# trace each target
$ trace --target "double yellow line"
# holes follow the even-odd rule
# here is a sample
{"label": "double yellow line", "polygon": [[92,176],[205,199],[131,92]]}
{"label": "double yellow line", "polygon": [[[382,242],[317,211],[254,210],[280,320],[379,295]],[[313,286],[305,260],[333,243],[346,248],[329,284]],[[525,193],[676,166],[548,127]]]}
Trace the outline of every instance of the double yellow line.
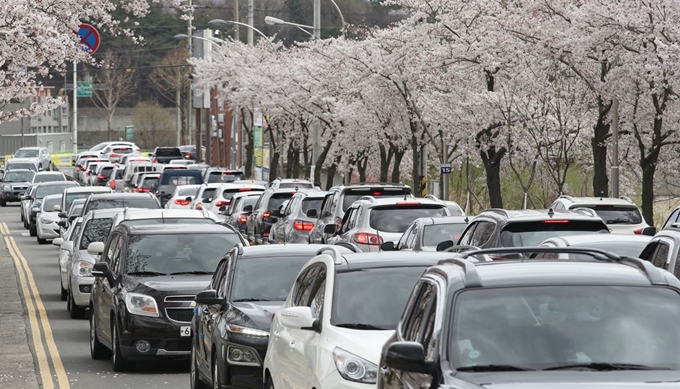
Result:
{"label": "double yellow line", "polygon": [[[28,313],[31,333],[43,389],[54,389],[56,384],[59,389],[70,389],[69,381],[58,351],[44,305],[37,287],[31,270],[25,258],[20,251],[15,240],[11,235],[7,224],[3,222],[0,225],[0,231],[16,268]],[[54,382],[50,366],[50,360],[56,377],[56,382]],[[43,338],[49,352],[49,360],[43,342]]]}

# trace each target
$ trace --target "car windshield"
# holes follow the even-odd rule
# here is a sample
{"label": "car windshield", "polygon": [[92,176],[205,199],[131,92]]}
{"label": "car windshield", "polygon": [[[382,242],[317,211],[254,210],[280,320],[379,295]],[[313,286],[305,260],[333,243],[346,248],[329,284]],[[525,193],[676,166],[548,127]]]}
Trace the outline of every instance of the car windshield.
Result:
{"label": "car windshield", "polygon": [[424,227],[422,245],[426,247],[435,247],[440,243],[449,240],[456,242],[460,239],[460,237],[467,226],[467,223],[453,223],[449,224],[442,224],[428,225]]}
{"label": "car windshield", "polygon": [[12,170],[25,169],[35,171],[37,170],[35,165],[32,163],[22,163],[16,162],[14,163],[8,163],[6,166],[6,171]]}
{"label": "car windshield", "polygon": [[159,177],[147,177],[143,179],[143,181],[140,187],[147,188],[155,188],[158,183]]}
{"label": "car windshield", "polygon": [[10,171],[3,176],[3,181],[7,183],[18,182],[31,182],[35,173],[31,171]]}
{"label": "car windshield", "polygon": [[49,198],[45,200],[42,204],[43,210],[45,212],[54,212],[54,206],[56,205],[60,205],[61,203],[62,198],[60,197],[52,197],[54,198]]}
{"label": "car windshield", "polygon": [[197,193],[199,188],[180,188],[177,192],[177,196],[180,197],[195,196]]}
{"label": "car windshield", "polygon": [[637,207],[617,206],[600,205],[594,206],[572,206],[571,209],[580,208],[586,208],[593,209],[600,218],[607,224],[640,224],[643,222],[642,217]]}
{"label": "car windshield", "polygon": [[85,199],[95,192],[79,192],[75,193],[68,193],[66,194],[65,203],[65,209],[69,209],[74,201],[78,199]]}
{"label": "car windshield", "polygon": [[125,273],[134,273],[151,272],[163,274],[169,274],[191,272],[198,272],[213,273],[219,262],[230,249],[240,242],[237,234],[231,234],[226,232],[217,234],[196,233],[140,235],[128,236],[128,254],[125,269]]}
{"label": "car windshield", "polygon": [[333,326],[344,326],[357,328],[395,330],[417,280],[426,267],[413,267],[376,268],[356,270],[341,272],[336,275],[331,321]]}
{"label": "car windshield", "polygon": [[97,151],[101,150],[105,148],[111,144],[111,142],[103,142],[91,148],[90,151]]}
{"label": "car windshield", "polygon": [[271,213],[272,210],[279,209],[283,203],[291,198],[294,193],[290,192],[291,193],[282,193],[273,195],[269,200],[267,208]]}
{"label": "car windshield", "polygon": [[105,167],[102,167],[99,174],[104,176],[106,177],[110,177],[111,173],[113,172],[114,168],[113,166],[109,166]]}
{"label": "car windshield", "polygon": [[66,181],[66,180],[64,175],[60,173],[51,173],[49,174],[36,174],[33,182],[36,183],[49,182]]}
{"label": "car windshield", "polygon": [[465,290],[457,296],[453,312],[452,339],[449,344],[453,364],[458,369],[508,365],[529,369],[553,369],[578,364],[610,364],[637,365],[666,369],[680,369],[680,334],[675,326],[680,320],[680,295],[669,288],[651,287],[574,285],[567,286],[484,288]]}
{"label": "car windshield", "polygon": [[89,220],[83,230],[83,233],[80,241],[79,248],[81,250],[86,250],[90,243],[97,242],[105,242],[107,238],[112,225],[113,218],[103,218],[101,219],[93,219]]}
{"label": "car windshield", "polygon": [[242,179],[245,176],[240,172],[236,172],[230,173],[218,171],[214,171],[209,174],[208,183],[231,182]]}
{"label": "car windshield", "polygon": [[285,301],[298,274],[304,265],[314,254],[310,253],[309,255],[285,256],[275,256],[253,259],[244,258],[236,262],[231,290],[231,301],[255,300],[278,301]]}
{"label": "car windshield", "polygon": [[62,194],[65,189],[69,187],[78,186],[75,182],[68,185],[67,184],[57,185],[50,185],[48,184],[44,186],[39,186],[36,190],[34,198],[41,199],[46,196],[56,194]]}
{"label": "car windshield", "polygon": [[39,151],[36,149],[20,149],[14,154],[14,158],[35,158],[39,156]]}
{"label": "car windshield", "polygon": [[317,213],[319,213],[323,200],[323,198],[304,198],[301,204],[302,211],[305,215],[306,214],[308,210],[313,209],[317,210]]}
{"label": "car windshield", "polygon": [[225,189],[222,194],[222,197],[227,200],[231,200],[235,194],[239,193],[255,191],[259,192],[263,192],[265,190],[261,188],[233,188],[231,189]]}
{"label": "car windshield", "polygon": [[383,188],[380,187],[376,188],[366,188],[350,189],[345,192],[343,196],[342,209],[345,213],[349,207],[363,196],[382,197],[403,197],[406,195],[410,196],[411,192],[409,189],[399,188]]}
{"label": "car windshield", "polygon": [[167,183],[166,185],[176,186],[187,185],[193,185],[197,184],[195,175],[174,175],[169,177],[168,176],[168,180],[162,180]]}
{"label": "car windshield", "polygon": [[517,222],[509,224],[504,228],[500,235],[501,247],[515,247],[538,246],[544,241],[550,238],[561,236],[578,235],[589,232],[594,232],[609,233],[609,231],[601,221],[585,221],[563,220],[550,219],[550,220],[534,222]]}
{"label": "car windshield", "polygon": [[446,216],[446,209],[442,206],[437,207],[427,206],[398,206],[380,207],[373,208],[370,213],[370,217],[369,221],[370,227],[376,230],[389,233],[403,233],[414,220],[421,217],[431,217]]}
{"label": "car windshield", "polygon": [[153,198],[144,196],[146,198],[128,199],[100,199],[89,202],[87,210],[88,212],[94,210],[100,209],[123,208],[127,208],[158,209],[160,208],[157,202]]}
{"label": "car windshield", "polygon": [[282,189],[296,189],[294,188],[303,189],[312,189],[314,186],[309,182],[284,182],[279,184],[279,188]]}
{"label": "car windshield", "polygon": [[214,220],[207,218],[160,218],[156,217],[157,218],[126,220],[123,221],[119,224],[130,225],[128,226],[147,225],[170,224],[215,224]]}
{"label": "car windshield", "polygon": [[216,188],[205,188],[201,195],[202,199],[202,201],[207,201],[213,198],[216,191]]}
{"label": "car windshield", "polygon": [[71,207],[69,212],[69,216],[73,216],[76,215],[80,216],[82,214],[82,210],[84,206],[84,203],[80,204],[78,204]]}

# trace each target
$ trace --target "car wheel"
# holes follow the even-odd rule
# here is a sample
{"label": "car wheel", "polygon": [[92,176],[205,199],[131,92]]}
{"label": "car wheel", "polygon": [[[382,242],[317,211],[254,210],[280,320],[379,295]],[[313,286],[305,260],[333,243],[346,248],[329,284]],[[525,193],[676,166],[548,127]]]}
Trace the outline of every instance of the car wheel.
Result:
{"label": "car wheel", "polygon": [[219,365],[217,362],[218,357],[215,357],[213,363],[213,383],[212,388],[215,389],[220,389],[221,387],[219,379]]}
{"label": "car wheel", "polygon": [[85,314],[85,309],[81,307],[78,306],[73,299],[72,294],[73,293],[68,293],[68,309],[70,314],[70,318],[75,319],[80,319],[84,318]]}
{"label": "car wheel", "polygon": [[29,223],[29,235],[32,237],[36,237],[37,235],[37,230],[36,226]]}
{"label": "car wheel", "polygon": [[112,348],[113,370],[117,372],[125,372],[134,369],[134,362],[129,360],[123,356],[120,347],[120,342],[117,327],[115,323],[115,317],[111,326],[112,338]]}
{"label": "car wheel", "polygon": [[207,389],[207,385],[200,380],[200,375],[197,364],[195,347],[192,343],[191,355],[190,376],[190,385],[191,389]]}
{"label": "car wheel", "polygon": [[0,206],[5,207],[7,204],[5,200],[4,199],[0,199]]}
{"label": "car wheel", "polygon": [[272,378],[269,376],[268,376],[265,383],[264,388],[265,389],[274,389],[274,384],[273,386]]}
{"label": "car wheel", "polygon": [[38,244],[42,245],[47,243],[47,240],[45,239],[43,239],[38,236],[37,235],[37,240]]}
{"label": "car wheel", "polygon": [[98,341],[98,337],[96,333],[95,321],[93,313],[92,315],[91,313],[89,322],[90,324],[90,346],[91,358],[95,360],[103,360],[107,359],[111,357],[111,351]]}
{"label": "car wheel", "polygon": [[20,211],[21,221],[24,222],[24,226],[25,224],[25,219],[22,211],[21,213]]}
{"label": "car wheel", "polygon": [[24,217],[23,224],[25,229],[29,229],[29,227],[28,223]]}
{"label": "car wheel", "polygon": [[62,287],[61,282],[60,280],[60,292],[61,290],[60,297],[61,301],[66,301],[68,296],[68,291]]}

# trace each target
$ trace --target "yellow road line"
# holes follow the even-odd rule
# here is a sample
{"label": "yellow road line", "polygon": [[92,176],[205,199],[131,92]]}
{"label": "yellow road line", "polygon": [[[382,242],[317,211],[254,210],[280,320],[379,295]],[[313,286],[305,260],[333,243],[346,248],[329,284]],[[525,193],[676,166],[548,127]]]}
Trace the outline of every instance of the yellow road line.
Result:
{"label": "yellow road line", "polygon": [[58,350],[42,299],[41,298],[33,276],[26,260],[21,253],[13,237],[10,236],[9,239],[15,250],[19,258],[25,267],[29,283],[33,293],[33,297],[35,301],[41,320],[46,342],[57,378],[60,389],[70,389],[69,381],[61,359]]}
{"label": "yellow road line", "polygon": [[8,234],[10,233],[8,228],[6,224],[6,223],[2,222],[4,223],[0,223],[0,233],[4,235]]}

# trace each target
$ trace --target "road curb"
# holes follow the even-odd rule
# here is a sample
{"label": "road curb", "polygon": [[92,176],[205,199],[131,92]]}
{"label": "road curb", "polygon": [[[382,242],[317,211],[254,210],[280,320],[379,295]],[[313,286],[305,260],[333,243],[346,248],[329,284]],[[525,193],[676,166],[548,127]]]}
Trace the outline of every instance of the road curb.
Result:
{"label": "road curb", "polygon": [[0,338],[2,342],[0,357],[0,388],[25,389],[35,389],[39,388],[33,355],[29,345],[26,320],[27,312],[19,293],[18,277],[13,261],[8,252],[4,239],[0,239],[0,302]]}

